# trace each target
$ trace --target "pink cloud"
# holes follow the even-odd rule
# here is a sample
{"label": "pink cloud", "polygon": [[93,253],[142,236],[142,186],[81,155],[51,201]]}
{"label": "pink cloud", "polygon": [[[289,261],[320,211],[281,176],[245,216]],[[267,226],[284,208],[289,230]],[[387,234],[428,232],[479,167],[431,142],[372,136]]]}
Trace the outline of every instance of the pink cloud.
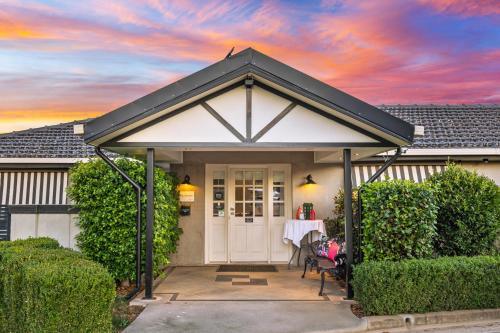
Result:
{"label": "pink cloud", "polygon": [[467,0],[419,0],[419,2],[423,4],[431,7],[438,12],[442,12],[456,14],[463,16],[478,16],[493,15],[500,14],[500,4],[498,0],[473,0],[475,1]]}
{"label": "pink cloud", "polygon": [[[237,51],[250,46],[351,94],[374,104],[389,103],[435,103],[500,102],[498,83],[500,75],[500,50],[466,50],[456,53],[449,43],[423,33],[409,20],[417,9],[428,6],[439,12],[463,15],[488,15],[498,13],[490,1],[484,1],[481,8],[468,1],[448,0],[439,1],[423,0],[419,2],[382,0],[378,1],[324,1],[323,6],[336,10],[310,13],[284,3],[265,2],[256,8],[250,8],[248,3],[219,1],[199,4],[186,0],[171,2],[156,0],[143,0],[130,4],[113,0],[109,2],[96,2],[91,11],[101,19],[93,21],[29,3],[17,4],[11,0],[0,9],[0,38],[3,48],[55,54],[59,52],[72,52],[76,54],[81,51],[112,52],[170,62],[196,62],[207,64],[220,60],[233,45]],[[166,69],[160,74],[166,81],[151,80],[151,84],[134,84],[124,78],[123,82],[82,80],[71,81],[67,76],[53,78],[25,75],[24,80],[3,82],[7,88],[2,92],[0,111],[4,120],[7,115],[35,113],[48,119],[75,117],[87,114],[94,116],[109,111],[180,77],[181,73]],[[154,20],[146,16],[147,10],[156,12]],[[14,94],[21,90],[25,91],[24,95]],[[86,79],[86,71],[79,73]]]}

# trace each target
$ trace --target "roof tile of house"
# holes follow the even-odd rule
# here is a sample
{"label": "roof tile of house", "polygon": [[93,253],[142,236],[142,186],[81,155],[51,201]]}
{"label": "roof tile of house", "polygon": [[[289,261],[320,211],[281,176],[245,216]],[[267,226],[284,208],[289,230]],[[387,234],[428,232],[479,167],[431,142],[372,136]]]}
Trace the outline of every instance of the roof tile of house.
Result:
{"label": "roof tile of house", "polygon": [[[423,137],[415,137],[413,148],[500,148],[500,105],[382,105],[378,108],[415,125],[425,126],[425,133]],[[85,144],[82,136],[74,135],[73,130],[73,125],[88,122],[85,120],[9,133],[0,135],[0,158],[87,158],[95,155],[93,147]]]}
{"label": "roof tile of house", "polygon": [[377,107],[414,125],[424,126],[424,136],[421,137],[415,136],[412,148],[500,148],[500,105],[468,104],[461,105],[382,105]]}
{"label": "roof tile of house", "polygon": [[0,158],[87,158],[95,155],[93,147],[85,144],[82,136],[75,135],[73,132],[73,125],[87,122],[85,121],[75,121],[72,122],[8,133],[0,135]]}

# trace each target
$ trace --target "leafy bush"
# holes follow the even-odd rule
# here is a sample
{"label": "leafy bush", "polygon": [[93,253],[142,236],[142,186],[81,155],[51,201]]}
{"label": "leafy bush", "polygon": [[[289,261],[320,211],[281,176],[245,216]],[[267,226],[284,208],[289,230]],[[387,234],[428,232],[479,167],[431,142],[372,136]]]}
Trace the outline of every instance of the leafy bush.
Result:
{"label": "leafy bush", "polygon": [[[331,237],[335,236],[339,237],[343,239],[345,236],[345,227],[344,204],[344,189],[339,189],[339,190],[332,200],[334,201],[333,218],[325,220],[327,235]],[[354,234],[357,234],[357,225],[356,221],[357,215],[357,189],[353,189],[352,198],[353,220],[353,230]]]}
{"label": "leafy bush", "polygon": [[28,242],[7,242],[12,246],[3,246],[0,250],[0,332],[106,332],[111,330],[111,309],[115,295],[114,282],[110,274],[100,265],[85,259],[82,254],[68,249],[56,248],[49,249],[32,247],[35,243],[50,243],[47,239],[38,241],[34,239]]}
{"label": "leafy bush", "polygon": [[[76,164],[72,169],[70,175],[71,184],[68,190],[69,196],[80,210],[79,217],[79,224],[81,231],[77,238],[78,246],[88,258],[105,265],[116,280],[135,279],[135,244],[136,204],[135,193],[131,185],[124,180],[120,175],[101,160],[96,159],[89,162]],[[154,269],[156,273],[168,262],[167,254],[175,252],[178,238],[181,230],[178,226],[178,195],[176,189],[176,179],[159,168],[155,168],[155,214],[154,237]],[[114,162],[133,179],[142,186],[146,186],[146,167],[144,163],[128,159],[118,159]],[[145,191],[143,191],[142,200],[143,209],[142,216],[145,221],[146,199]],[[145,248],[145,222],[142,223],[143,252]]]}
{"label": "leafy bush", "polygon": [[478,255],[491,253],[494,248],[494,244],[500,225],[500,191],[498,186],[489,178],[479,175],[474,171],[469,171],[459,166],[450,164],[444,172],[435,174],[428,180],[436,189],[436,195],[438,207],[437,222],[437,236],[435,244],[436,252],[442,255]]}
{"label": "leafy bush", "polygon": [[433,243],[436,233],[435,228],[437,208],[431,186],[424,184],[418,184],[410,181],[392,180],[368,184],[362,193],[363,215],[363,252],[365,260],[398,260],[408,258],[423,258],[431,256],[433,252]]}
{"label": "leafy bush", "polygon": [[437,311],[446,311],[466,309],[496,308],[500,307],[500,257],[484,257],[444,257],[436,259],[415,259],[396,262],[382,261],[365,262],[354,267],[353,285],[356,299],[363,307],[365,314],[370,315],[384,315],[404,313],[419,313]]}

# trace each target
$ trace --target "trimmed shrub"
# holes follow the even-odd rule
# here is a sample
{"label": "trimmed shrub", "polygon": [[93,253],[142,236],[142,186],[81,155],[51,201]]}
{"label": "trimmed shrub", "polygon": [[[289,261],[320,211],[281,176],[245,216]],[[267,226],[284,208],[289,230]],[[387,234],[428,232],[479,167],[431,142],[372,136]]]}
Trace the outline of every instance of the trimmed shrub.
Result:
{"label": "trimmed shrub", "polygon": [[430,257],[433,253],[433,243],[436,233],[435,228],[437,208],[434,198],[434,193],[430,185],[424,184],[418,184],[411,181],[393,180],[368,184],[362,193],[363,215],[363,248],[364,260],[398,260],[408,258],[421,258]]}
{"label": "trimmed shrub", "polygon": [[435,249],[438,254],[447,256],[460,255],[472,255],[491,254],[494,250],[494,245],[500,226],[500,189],[493,180],[478,174],[474,171],[469,171],[459,166],[450,163],[444,172],[435,174],[427,181],[435,187],[438,207],[437,222],[437,237],[435,243]]}
{"label": "trimmed shrub", "polygon": [[5,246],[0,252],[0,332],[106,332],[111,330],[111,309],[115,295],[114,282],[110,274],[100,265],[85,259],[82,254],[75,251],[64,249],[52,249],[32,248],[25,246]]}
{"label": "trimmed shrub", "polygon": [[[135,246],[136,202],[135,193],[131,185],[99,158],[86,163],[78,163],[71,169],[70,178],[69,196],[80,210],[79,217],[79,224],[81,231],[77,238],[78,245],[85,256],[104,265],[117,280],[135,279]],[[177,181],[175,177],[166,173],[161,169],[155,168],[155,214],[154,237],[154,269],[157,274],[161,268],[168,263],[167,255],[175,251],[181,230],[178,226],[178,194],[176,188]],[[114,162],[139,184],[146,186],[146,169],[145,164],[139,161],[121,158]],[[142,217],[145,222],[146,196],[144,191],[142,197]],[[145,250],[145,229],[146,223],[142,223],[143,251]],[[142,258],[146,259],[143,252]]]}
{"label": "trimmed shrub", "polygon": [[35,248],[54,249],[61,248],[57,240],[47,237],[40,237],[36,238],[28,237],[30,238],[16,240],[14,241],[0,242],[0,251],[3,249],[12,247]]}
{"label": "trimmed shrub", "polygon": [[353,276],[353,286],[356,300],[360,302],[366,315],[388,315],[404,313],[420,313],[438,311],[447,311],[469,309],[496,308],[500,307],[500,257],[479,256],[481,257],[444,257],[436,259],[416,259],[397,262],[382,261],[365,262],[354,267]]}

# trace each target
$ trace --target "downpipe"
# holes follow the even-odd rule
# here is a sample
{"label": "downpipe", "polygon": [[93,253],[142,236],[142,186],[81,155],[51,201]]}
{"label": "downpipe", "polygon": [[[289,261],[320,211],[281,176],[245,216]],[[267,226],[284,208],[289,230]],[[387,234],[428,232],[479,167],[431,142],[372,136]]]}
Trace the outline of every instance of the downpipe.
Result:
{"label": "downpipe", "polygon": [[125,297],[128,300],[135,296],[139,292],[141,288],[141,193],[143,189],[140,185],[133,180],[110,159],[102,152],[101,148],[97,146],[95,149],[96,156],[97,155],[104,160],[103,161],[120,174],[126,181],[132,185],[135,191],[136,197],[136,205],[137,209],[136,218],[136,285],[134,289],[128,293]]}
{"label": "downpipe", "polygon": [[361,236],[362,232],[361,228],[362,216],[362,202],[361,195],[365,185],[369,184],[376,180],[379,176],[383,174],[386,170],[389,167],[400,157],[402,153],[402,148],[398,147],[395,154],[379,169],[362,185],[359,187],[358,192],[357,202],[358,206],[357,213],[357,225],[358,229],[357,246],[358,253],[357,254],[357,262],[360,263],[362,259],[361,244]]}

